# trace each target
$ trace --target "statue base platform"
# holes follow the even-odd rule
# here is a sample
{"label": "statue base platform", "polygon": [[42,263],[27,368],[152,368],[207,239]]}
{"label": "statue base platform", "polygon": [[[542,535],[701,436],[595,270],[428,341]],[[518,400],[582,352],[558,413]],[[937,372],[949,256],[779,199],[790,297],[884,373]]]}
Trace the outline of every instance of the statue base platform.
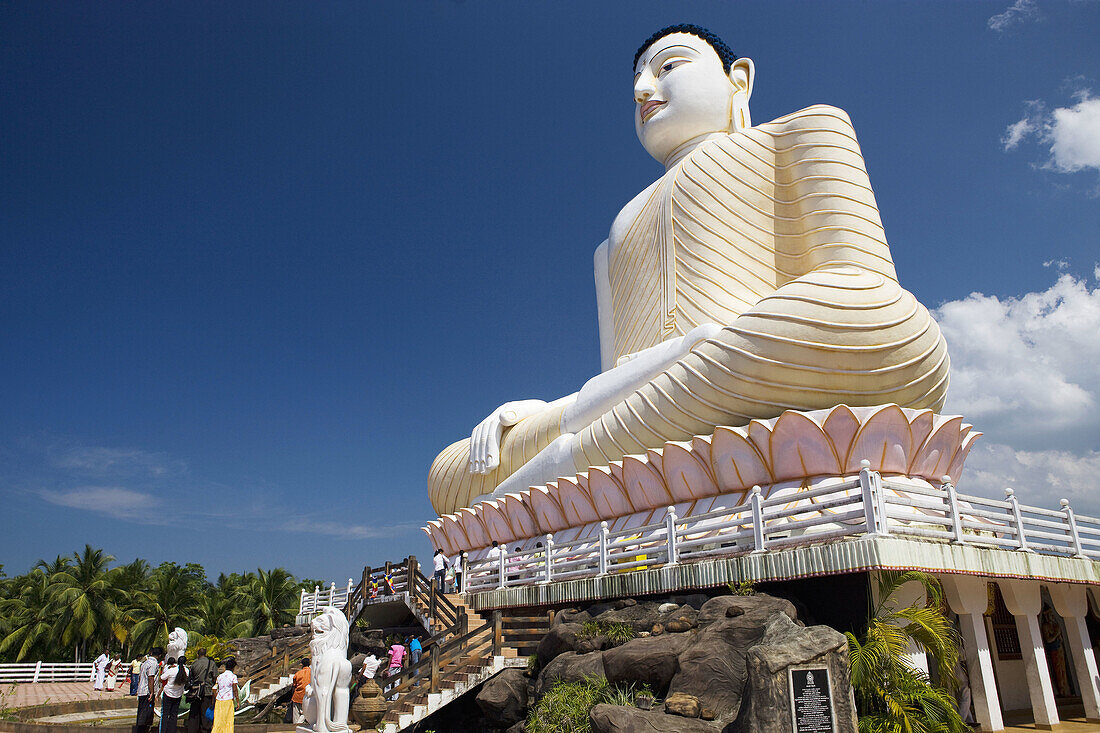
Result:
{"label": "statue base platform", "polygon": [[550,533],[558,544],[597,537],[603,521],[615,532],[660,522],[671,505],[679,518],[708,514],[746,503],[753,487],[760,486],[764,500],[789,496],[793,507],[806,500],[798,495],[836,484],[850,482],[864,466],[889,478],[895,487],[911,483],[916,490],[942,484],[948,476],[956,483],[973,442],[981,435],[961,418],[891,405],[865,407],[838,406],[809,412],[788,411],[771,420],[754,420],[742,427],[717,427],[712,434],[664,444],[641,455],[629,455],[606,466],[594,466],[579,474],[502,497],[486,500],[431,521],[423,528],[434,545],[449,554],[468,551],[472,560],[483,556],[493,541],[529,548]]}
{"label": "statue base platform", "polygon": [[[296,733],[317,733],[312,726],[300,725],[296,727]],[[324,732],[326,733],[350,733],[351,729],[347,726],[340,728],[331,728]]]}

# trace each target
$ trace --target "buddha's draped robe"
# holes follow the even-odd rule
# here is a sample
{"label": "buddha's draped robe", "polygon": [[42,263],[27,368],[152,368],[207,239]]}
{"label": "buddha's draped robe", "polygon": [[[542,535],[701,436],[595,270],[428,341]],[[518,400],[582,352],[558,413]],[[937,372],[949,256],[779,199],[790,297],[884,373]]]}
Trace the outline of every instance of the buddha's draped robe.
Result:
{"label": "buddha's draped robe", "polygon": [[[741,425],[754,418],[773,418],[783,411],[894,403],[904,407],[941,409],[946,394],[949,364],[945,342],[927,310],[899,285],[866,169],[851,123],[843,110],[817,105],[765,124],[703,144],[666,172],[608,257],[616,360],[708,323],[725,325],[719,337],[704,342],[571,438],[577,472],[697,434],[709,434],[716,425]],[[455,443],[438,456],[429,474],[429,496],[439,513],[451,513],[492,489],[561,434],[561,408],[534,415],[504,431],[500,466],[486,476],[468,473],[469,439]]]}

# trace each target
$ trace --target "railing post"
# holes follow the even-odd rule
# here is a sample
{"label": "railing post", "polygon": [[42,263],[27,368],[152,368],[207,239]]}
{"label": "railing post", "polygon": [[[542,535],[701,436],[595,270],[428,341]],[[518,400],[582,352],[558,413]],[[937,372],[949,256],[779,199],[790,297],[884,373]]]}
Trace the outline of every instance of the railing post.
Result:
{"label": "railing post", "polygon": [[942,484],[947,493],[947,497],[949,516],[952,522],[953,542],[960,543],[964,543],[963,533],[956,489],[949,475],[942,476]]}
{"label": "railing post", "polygon": [[599,532],[599,546],[598,569],[599,575],[605,575],[608,571],[608,539],[609,529],[607,521],[601,521]]}
{"label": "railing post", "polygon": [[860,463],[859,479],[861,494],[861,500],[863,504],[867,534],[880,534],[879,520],[878,518],[879,510],[873,486],[872,474],[869,460],[863,459]]}
{"label": "railing post", "polygon": [[1060,506],[1065,514],[1070,533],[1071,542],[1074,554],[1074,557],[1084,557],[1083,551],[1074,513],[1067,498],[1060,499]]}
{"label": "railing post", "polygon": [[507,553],[506,546],[500,545],[498,548],[500,551],[498,555],[498,569],[499,573],[498,582],[498,588],[502,588],[505,586],[506,578],[506,572],[505,568],[506,562],[506,555]]}
{"label": "railing post", "polygon": [[299,611],[299,615],[305,614],[304,605],[304,601],[306,593],[303,587],[300,591]]}
{"label": "railing post", "polygon": [[468,586],[468,552],[462,551],[460,559],[461,576],[460,589],[460,594],[466,594]]}
{"label": "railing post", "polygon": [[1030,551],[1026,538],[1021,511],[1020,510],[1019,503],[1015,496],[1013,488],[1006,488],[1005,493],[1016,528],[1018,544],[1018,549],[1024,551]]}
{"label": "railing post", "polygon": [[667,551],[667,560],[666,565],[675,565],[678,561],[677,553],[676,530],[676,524],[677,518],[674,506],[668,506],[666,513],[665,521],[666,529]]}
{"label": "railing post", "polygon": [[410,600],[414,596],[416,585],[416,577],[419,567],[418,563],[414,554],[407,557],[406,578],[406,590],[410,595]]}
{"label": "railing post", "polygon": [[459,609],[459,617],[457,625],[458,626],[457,635],[459,636],[463,636],[468,633],[468,617],[465,606],[461,606]]}
{"label": "railing post", "polygon": [[493,627],[493,642],[492,655],[495,657],[501,655],[502,647],[502,612],[499,610],[495,610],[492,617]]}
{"label": "railing post", "polygon": [[873,492],[877,502],[879,522],[879,532],[884,535],[889,535],[889,519],[887,511],[885,491],[883,485],[880,472],[874,471],[872,474],[872,480]]}
{"label": "railing post", "polygon": [[335,595],[335,591],[336,587],[334,581],[331,581],[330,586],[327,606],[332,606],[334,601]]}
{"label": "railing post", "polygon": [[437,610],[437,585],[433,578],[433,581],[429,583],[429,594],[428,615],[430,624],[435,624],[437,620],[436,618]]}
{"label": "railing post", "polygon": [[750,499],[752,517],[753,539],[753,552],[762,552],[766,551],[765,540],[762,500],[762,491],[760,485],[754,485],[751,490]]}
{"label": "railing post", "polygon": [[38,682],[42,667],[42,662],[40,659],[36,664],[33,678],[33,682],[36,683]]}
{"label": "railing post", "polygon": [[434,694],[438,694],[440,690],[440,667],[438,651],[439,645],[434,643],[429,650],[431,665],[430,693]]}
{"label": "railing post", "polygon": [[544,574],[543,582],[550,583],[552,579],[552,566],[553,540],[553,533],[549,533],[544,537],[545,545]]}

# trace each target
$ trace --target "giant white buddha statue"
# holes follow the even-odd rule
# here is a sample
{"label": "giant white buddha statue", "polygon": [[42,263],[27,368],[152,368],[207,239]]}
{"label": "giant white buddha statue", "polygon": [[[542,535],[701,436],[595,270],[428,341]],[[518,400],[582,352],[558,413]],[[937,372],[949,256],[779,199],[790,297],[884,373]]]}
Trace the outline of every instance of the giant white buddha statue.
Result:
{"label": "giant white buddha statue", "polygon": [[635,130],[642,145],[666,170],[621,210],[594,255],[602,370],[575,393],[550,402],[528,399],[505,403],[435,459],[429,474],[429,498],[441,516],[489,497],[518,492],[678,440],[794,410],[888,404],[939,411],[946,397],[949,363],[945,341],[926,308],[899,284],[872,189],[852,124],[844,111],[820,104],[754,127],[748,109],[754,81],[753,61],[735,56],[714,33],[686,24],[661,30],[642,43],[634,63]]}

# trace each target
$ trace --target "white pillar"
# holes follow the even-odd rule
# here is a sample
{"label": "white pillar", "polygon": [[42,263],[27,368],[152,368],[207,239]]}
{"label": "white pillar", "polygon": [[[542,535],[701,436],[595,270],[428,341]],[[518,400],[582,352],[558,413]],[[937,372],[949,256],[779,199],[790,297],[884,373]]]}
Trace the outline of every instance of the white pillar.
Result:
{"label": "white pillar", "polygon": [[998,581],[1007,610],[1013,614],[1025,663],[1026,675],[1036,728],[1051,730],[1059,721],[1050,674],[1038,621],[1038,616],[1042,607],[1039,582],[1031,580],[1002,579]]}
{"label": "white pillar", "polygon": [[[920,582],[912,581],[903,585],[894,593],[893,600],[896,608],[903,608],[911,606],[923,606],[927,600],[924,586]],[[927,655],[911,638],[908,645],[907,655],[912,666],[921,670],[927,675],[930,672]]]}
{"label": "white pillar", "polygon": [[1088,722],[1100,723],[1100,689],[1098,689],[1098,669],[1085,618],[1089,608],[1085,586],[1073,584],[1049,584],[1048,589],[1056,611],[1065,621],[1069,647],[1075,669]]}
{"label": "white pillar", "polygon": [[983,731],[1004,731],[1003,717],[995,680],[989,641],[984,621],[984,613],[988,604],[987,579],[965,575],[945,575],[940,577],[949,604],[952,610],[959,615],[966,664],[968,672],[975,715]]}

